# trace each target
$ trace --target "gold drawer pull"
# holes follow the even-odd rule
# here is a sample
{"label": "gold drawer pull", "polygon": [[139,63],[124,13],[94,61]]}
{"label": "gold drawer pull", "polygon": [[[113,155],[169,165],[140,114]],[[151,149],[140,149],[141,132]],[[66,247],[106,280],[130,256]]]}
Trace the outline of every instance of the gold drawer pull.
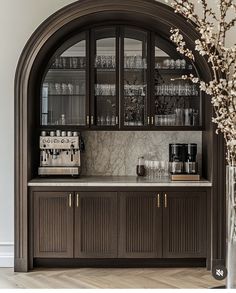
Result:
{"label": "gold drawer pull", "polygon": [[166,193],[164,196],[164,203],[165,201],[164,205],[166,209],[168,206],[168,198]]}
{"label": "gold drawer pull", "polygon": [[160,208],[160,194],[158,194],[157,197],[157,208]]}
{"label": "gold drawer pull", "polygon": [[154,117],[151,117],[151,124],[154,125]]}
{"label": "gold drawer pull", "polygon": [[148,115],[147,120],[147,124],[150,125],[150,117]]}
{"label": "gold drawer pull", "polygon": [[72,205],[72,194],[69,194],[69,206],[71,209]]}
{"label": "gold drawer pull", "polygon": [[91,125],[94,125],[94,116],[91,116]]}
{"label": "gold drawer pull", "polygon": [[90,119],[88,115],[87,118],[87,125],[89,125]]}
{"label": "gold drawer pull", "polygon": [[77,192],[76,199],[76,206],[78,209],[79,205],[79,194]]}

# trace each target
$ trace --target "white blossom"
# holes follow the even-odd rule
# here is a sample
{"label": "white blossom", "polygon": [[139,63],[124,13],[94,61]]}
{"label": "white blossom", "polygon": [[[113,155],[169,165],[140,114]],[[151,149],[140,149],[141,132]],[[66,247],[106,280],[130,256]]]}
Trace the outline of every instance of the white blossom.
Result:
{"label": "white blossom", "polygon": [[[202,16],[196,13],[196,9],[195,5],[197,5],[195,0],[173,0],[172,5],[175,11],[185,17],[187,22],[190,20],[194,22],[199,33],[199,39],[195,39],[195,48],[194,52],[189,49],[183,33],[178,28],[171,28],[171,35],[170,39],[176,44],[176,50],[194,62],[197,53],[206,58],[213,71],[213,77],[211,81],[206,82],[192,75],[183,75],[181,79],[189,79],[195,83],[199,83],[200,89],[210,96],[212,105],[214,109],[215,115],[212,121],[217,124],[217,133],[222,132],[224,136],[227,146],[227,157],[228,163],[236,164],[236,44],[230,47],[226,47],[225,39],[228,33],[236,24],[236,0],[220,0],[219,5],[216,5],[213,9],[209,7],[206,0],[199,0],[196,2],[202,6]],[[228,15],[233,15],[232,19]]]}

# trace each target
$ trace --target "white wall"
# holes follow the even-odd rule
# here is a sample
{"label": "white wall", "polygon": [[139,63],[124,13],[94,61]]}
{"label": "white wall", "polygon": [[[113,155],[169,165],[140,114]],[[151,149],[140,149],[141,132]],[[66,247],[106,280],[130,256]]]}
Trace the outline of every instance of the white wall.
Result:
{"label": "white wall", "polygon": [[0,267],[9,266],[13,266],[14,217],[14,197],[13,193],[14,187],[14,108],[14,78],[16,66],[22,50],[25,44],[33,32],[43,20],[62,7],[75,1],[73,0],[0,0],[0,78],[0,131],[1,135],[0,152],[1,156],[0,165]]}
{"label": "white wall", "polygon": [[[13,178],[14,164],[14,78],[16,66],[21,52],[25,44],[33,32],[41,22],[54,12],[64,6],[75,1],[73,0],[0,0],[0,90],[0,132],[1,136],[0,151],[1,156],[0,167],[0,266],[13,266],[13,243],[14,239],[13,220],[14,205],[13,194],[14,182]],[[235,34],[232,33],[231,41],[235,43]],[[207,0],[214,4],[216,0]]]}

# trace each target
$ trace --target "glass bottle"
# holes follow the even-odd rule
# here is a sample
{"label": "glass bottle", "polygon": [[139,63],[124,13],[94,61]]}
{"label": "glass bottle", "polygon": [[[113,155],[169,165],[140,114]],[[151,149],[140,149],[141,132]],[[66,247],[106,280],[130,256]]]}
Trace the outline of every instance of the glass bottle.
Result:
{"label": "glass bottle", "polygon": [[138,163],[136,168],[136,172],[137,176],[143,176],[141,177],[145,176],[145,170],[144,161],[144,157],[139,157],[138,159]]}

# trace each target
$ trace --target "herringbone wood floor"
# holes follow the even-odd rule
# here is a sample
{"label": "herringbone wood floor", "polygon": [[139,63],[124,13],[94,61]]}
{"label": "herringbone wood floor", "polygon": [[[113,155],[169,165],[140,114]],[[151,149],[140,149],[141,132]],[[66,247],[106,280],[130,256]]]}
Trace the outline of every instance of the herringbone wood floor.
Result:
{"label": "herringbone wood floor", "polygon": [[79,269],[38,269],[28,273],[14,273],[12,269],[0,269],[0,288],[28,288],[32,289],[53,288],[134,288],[206,288],[223,285],[225,283],[214,280],[210,272],[203,268],[156,268],[121,269],[111,268],[105,269],[99,268],[83,268]]}

